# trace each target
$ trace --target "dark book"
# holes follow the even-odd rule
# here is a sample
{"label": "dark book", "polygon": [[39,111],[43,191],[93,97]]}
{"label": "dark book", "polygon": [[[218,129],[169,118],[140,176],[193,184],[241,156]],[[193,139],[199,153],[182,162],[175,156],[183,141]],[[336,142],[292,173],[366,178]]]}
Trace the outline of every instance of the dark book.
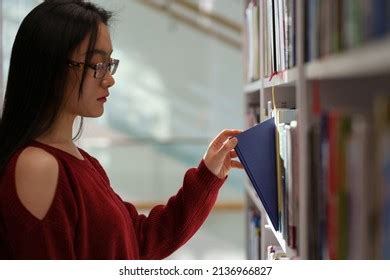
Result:
{"label": "dark book", "polygon": [[242,164],[270,219],[275,230],[279,230],[277,183],[276,165],[275,126],[275,122],[274,118],[271,118],[237,135],[238,143],[235,149]]}

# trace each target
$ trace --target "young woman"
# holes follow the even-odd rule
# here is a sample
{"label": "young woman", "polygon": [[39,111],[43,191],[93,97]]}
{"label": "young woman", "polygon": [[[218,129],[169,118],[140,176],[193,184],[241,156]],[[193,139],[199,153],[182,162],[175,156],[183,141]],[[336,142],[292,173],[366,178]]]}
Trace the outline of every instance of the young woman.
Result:
{"label": "young woman", "polygon": [[155,206],[148,216],[139,214],[133,205],[123,201],[112,189],[105,171],[96,159],[75,145],[72,136],[72,129],[76,116],[97,118],[102,115],[110,87],[114,85],[113,75],[118,67],[119,61],[110,57],[113,49],[108,28],[110,13],[95,5],[78,0],[56,0],[44,2],[31,11],[23,21],[19,29],[13,46],[0,130],[0,258],[7,259],[161,259],[168,256],[190,239],[206,219],[216,200],[218,192],[231,168],[243,168],[235,159],[236,155],[233,149],[237,143],[238,130],[225,130],[213,140],[198,167],[190,169],[185,174],[182,188],[164,205]]}

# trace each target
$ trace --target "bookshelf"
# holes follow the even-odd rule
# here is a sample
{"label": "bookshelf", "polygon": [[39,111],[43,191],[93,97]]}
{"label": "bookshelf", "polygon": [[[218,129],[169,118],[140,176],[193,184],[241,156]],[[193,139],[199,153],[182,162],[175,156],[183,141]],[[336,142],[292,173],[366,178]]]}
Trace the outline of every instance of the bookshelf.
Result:
{"label": "bookshelf", "polygon": [[379,39],[375,41],[367,43],[366,45],[337,54],[331,55],[326,58],[311,62],[305,65],[306,79],[318,79],[343,78],[365,76],[372,76],[379,75],[382,73],[390,73],[390,60],[384,59],[385,57],[389,55],[390,45],[390,37],[388,34],[387,37]]}
{"label": "bookshelf", "polygon": [[272,77],[272,79],[269,78],[264,80],[263,85],[263,89],[279,86],[293,86],[296,82],[298,76],[297,75],[297,69],[295,68],[291,68],[293,69],[288,69],[281,72]]}
{"label": "bookshelf", "polygon": [[[267,119],[271,109],[269,103],[273,101],[273,90],[276,107],[294,108],[297,113],[296,147],[292,146],[299,158],[295,161],[285,160],[293,165],[294,172],[289,175],[298,193],[292,204],[297,205],[294,212],[297,218],[295,241],[291,241],[288,222],[287,232],[275,231],[257,194],[248,179],[244,182],[247,198],[247,212],[260,216],[260,221],[254,226],[249,214],[247,223],[248,237],[248,258],[267,259],[274,247],[281,251],[280,259],[390,259],[390,242],[387,237],[390,232],[390,59],[390,1],[370,1],[252,0],[245,0],[245,10],[243,14],[245,30],[243,59],[245,85],[243,90],[247,116],[246,129]],[[259,240],[254,242],[259,253],[253,253],[253,240],[257,236]],[[247,59],[257,59],[249,64]]]}

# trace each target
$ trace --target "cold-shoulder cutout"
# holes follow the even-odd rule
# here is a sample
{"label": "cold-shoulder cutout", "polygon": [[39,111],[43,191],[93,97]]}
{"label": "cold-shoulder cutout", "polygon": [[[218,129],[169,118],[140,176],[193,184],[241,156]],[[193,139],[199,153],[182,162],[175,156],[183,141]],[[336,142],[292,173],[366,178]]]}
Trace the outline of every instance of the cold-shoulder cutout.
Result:
{"label": "cold-shoulder cutout", "polygon": [[59,174],[59,166],[55,157],[41,148],[33,147],[27,147],[22,151],[17,160],[15,171],[15,183],[17,196],[25,208],[34,216],[40,220],[43,220],[50,208],[55,196]]}

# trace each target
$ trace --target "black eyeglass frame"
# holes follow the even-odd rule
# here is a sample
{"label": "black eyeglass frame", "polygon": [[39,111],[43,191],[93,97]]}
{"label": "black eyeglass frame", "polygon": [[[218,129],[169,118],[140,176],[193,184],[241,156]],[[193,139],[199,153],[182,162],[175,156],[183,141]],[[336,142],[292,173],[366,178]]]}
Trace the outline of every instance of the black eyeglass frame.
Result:
{"label": "black eyeglass frame", "polygon": [[[94,70],[94,78],[97,79],[102,79],[106,74],[108,70],[113,76],[115,74],[119,64],[119,60],[117,59],[109,59],[111,60],[107,62],[103,62],[95,64],[87,64],[83,62],[79,62],[71,60],[68,60],[69,66],[78,67],[82,67],[80,66],[84,65]],[[103,73],[102,71],[101,77],[97,75],[98,71],[100,70],[99,67],[102,67]]]}

